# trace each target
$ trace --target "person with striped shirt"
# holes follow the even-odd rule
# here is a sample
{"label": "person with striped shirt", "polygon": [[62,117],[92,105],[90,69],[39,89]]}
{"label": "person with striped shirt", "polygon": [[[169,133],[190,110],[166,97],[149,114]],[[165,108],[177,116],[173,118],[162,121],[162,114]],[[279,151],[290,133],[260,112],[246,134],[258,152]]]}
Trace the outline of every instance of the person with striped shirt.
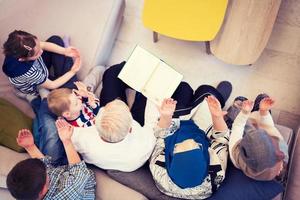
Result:
{"label": "person with striped shirt", "polygon": [[[5,58],[2,69],[19,93],[28,94],[36,96],[38,95],[38,91],[39,87],[51,90],[60,87],[75,87],[71,84],[77,80],[76,73],[80,68],[81,61],[79,51],[73,47],[69,47],[65,48],[63,41],[59,36],[52,36],[45,42],[40,41],[37,37],[24,31],[16,30],[9,34],[9,37],[3,46]],[[49,69],[53,66],[53,74],[49,74]],[[75,62],[73,63],[72,57],[75,58]]]}
{"label": "person with striped shirt", "polygon": [[47,99],[44,98],[40,103],[36,97],[39,95],[39,91],[52,90],[60,87],[74,89],[75,87],[74,82],[78,80],[76,74],[79,70],[81,65],[81,60],[79,50],[73,47],[66,47],[66,46],[62,38],[58,36],[52,36],[45,42],[41,41],[34,35],[21,30],[15,30],[9,34],[8,38],[3,45],[3,52],[5,57],[2,69],[4,73],[15,88],[17,96],[27,99],[31,104],[35,112],[38,125],[36,129],[34,129],[34,135],[39,136],[38,146],[43,153],[51,156],[55,165],[60,165],[67,164],[66,154],[62,143],[59,139],[55,124],[56,116],[48,109]]}

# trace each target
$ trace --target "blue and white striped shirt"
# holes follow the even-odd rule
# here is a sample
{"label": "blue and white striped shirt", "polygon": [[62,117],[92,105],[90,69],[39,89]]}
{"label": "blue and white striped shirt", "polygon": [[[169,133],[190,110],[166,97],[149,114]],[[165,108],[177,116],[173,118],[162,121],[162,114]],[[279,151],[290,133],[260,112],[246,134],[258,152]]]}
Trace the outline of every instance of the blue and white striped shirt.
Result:
{"label": "blue and white striped shirt", "polygon": [[38,93],[37,86],[40,85],[46,81],[48,77],[49,73],[47,68],[43,61],[42,57],[39,57],[38,59],[34,61],[31,67],[28,71],[21,75],[14,77],[9,77],[9,80],[14,86],[17,89],[21,92],[27,94],[37,95]]}

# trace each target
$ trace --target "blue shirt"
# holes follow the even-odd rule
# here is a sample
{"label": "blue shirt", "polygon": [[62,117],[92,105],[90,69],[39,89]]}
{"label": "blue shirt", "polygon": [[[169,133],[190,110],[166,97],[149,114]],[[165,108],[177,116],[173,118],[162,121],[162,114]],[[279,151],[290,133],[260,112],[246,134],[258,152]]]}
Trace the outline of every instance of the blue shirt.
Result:
{"label": "blue shirt", "polygon": [[49,73],[47,68],[43,61],[42,57],[39,57],[37,60],[33,61],[22,61],[24,62],[19,61],[15,58],[10,56],[6,56],[8,57],[5,57],[4,63],[2,68],[4,73],[9,77],[9,81],[13,84],[16,89],[25,94],[29,94],[36,95],[38,94],[38,91],[37,87],[42,84],[47,80]]}

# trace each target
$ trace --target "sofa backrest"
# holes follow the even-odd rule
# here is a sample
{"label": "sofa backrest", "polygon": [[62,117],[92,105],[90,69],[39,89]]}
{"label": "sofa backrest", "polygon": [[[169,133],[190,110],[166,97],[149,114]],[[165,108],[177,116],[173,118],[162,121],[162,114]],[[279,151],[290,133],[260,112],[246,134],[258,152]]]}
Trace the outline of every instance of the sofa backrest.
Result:
{"label": "sofa backrest", "polygon": [[293,148],[291,153],[289,169],[288,179],[286,185],[286,189],[283,200],[284,199],[289,200],[295,200],[299,198],[300,194],[300,125],[296,134],[295,133]]}

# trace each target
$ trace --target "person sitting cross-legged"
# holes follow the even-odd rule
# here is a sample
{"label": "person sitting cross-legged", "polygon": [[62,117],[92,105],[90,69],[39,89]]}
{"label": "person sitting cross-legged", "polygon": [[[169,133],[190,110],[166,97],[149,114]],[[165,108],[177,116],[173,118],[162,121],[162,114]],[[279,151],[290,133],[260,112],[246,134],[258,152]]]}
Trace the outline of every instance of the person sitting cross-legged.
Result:
{"label": "person sitting cross-legged", "polygon": [[288,147],[282,136],[275,126],[270,111],[274,104],[274,100],[265,94],[261,94],[256,97],[255,103],[243,97],[237,97],[235,100],[233,105],[228,109],[228,114],[226,115],[228,127],[233,122],[232,127],[232,131],[230,136],[229,145],[230,158],[234,166],[242,170],[247,176],[256,180],[266,181],[267,180],[271,180],[278,176],[288,161]]}
{"label": "person sitting cross-legged", "polygon": [[186,199],[205,199],[212,195],[218,188],[225,178],[225,173],[227,165],[229,131],[223,117],[224,114],[220,104],[216,97],[212,96],[208,96],[200,103],[196,112],[192,117],[192,120],[171,119],[176,107],[176,102],[172,99],[165,99],[160,108],[160,120],[156,129],[155,134],[157,138],[157,142],[150,160],[150,169],[157,187],[160,191],[170,196]]}
{"label": "person sitting cross-legged", "polygon": [[69,124],[60,119],[56,121],[56,128],[57,126],[59,136],[64,146],[67,156],[69,165],[65,166],[62,166],[55,168],[51,165],[51,158],[43,155],[34,143],[33,137],[31,133],[28,129],[24,129],[20,130],[17,138],[17,142],[20,146],[24,147],[31,157],[31,158],[22,161],[15,165],[8,174],[6,183],[9,191],[15,199],[43,199],[48,200],[52,199],[59,200],[72,200],[77,199],[90,200],[95,199],[95,189],[96,185],[95,176],[93,172],[87,168],[86,164],[81,160],[78,154],[75,150],[71,141],[72,132],[73,127],[69,126]]}

